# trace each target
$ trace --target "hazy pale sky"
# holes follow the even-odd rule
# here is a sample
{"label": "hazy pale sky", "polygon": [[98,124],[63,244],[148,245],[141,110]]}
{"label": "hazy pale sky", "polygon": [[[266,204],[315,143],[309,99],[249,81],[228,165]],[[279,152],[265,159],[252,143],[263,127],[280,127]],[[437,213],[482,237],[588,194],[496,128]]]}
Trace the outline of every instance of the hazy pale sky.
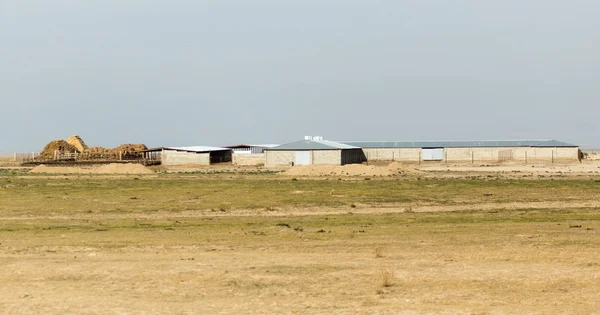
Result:
{"label": "hazy pale sky", "polygon": [[490,0],[417,1],[385,0],[237,0],[151,1],[139,0],[0,0],[0,152],[41,150],[48,141],[79,134],[89,145],[111,147],[124,143],[144,143],[150,146],[223,145],[242,143],[284,143],[302,139],[304,135],[321,135],[330,140],[529,139],[551,138],[583,145],[600,147],[600,1]]}

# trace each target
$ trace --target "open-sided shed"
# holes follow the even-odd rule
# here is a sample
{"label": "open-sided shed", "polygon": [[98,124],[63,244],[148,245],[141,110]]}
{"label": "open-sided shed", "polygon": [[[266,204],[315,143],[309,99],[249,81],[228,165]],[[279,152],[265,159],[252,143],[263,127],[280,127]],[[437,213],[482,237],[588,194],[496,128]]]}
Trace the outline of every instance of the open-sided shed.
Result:
{"label": "open-sided shed", "polygon": [[161,164],[166,166],[185,165],[208,165],[218,163],[226,163],[232,161],[232,150],[228,148],[224,148],[205,146],[189,146],[187,147],[166,147],[152,148],[145,151],[151,154],[160,154]]}
{"label": "open-sided shed", "polygon": [[237,145],[225,146],[225,148],[229,148],[232,149],[234,154],[260,154],[264,153],[264,150],[270,148],[276,147],[279,145],[275,144],[239,144]]}

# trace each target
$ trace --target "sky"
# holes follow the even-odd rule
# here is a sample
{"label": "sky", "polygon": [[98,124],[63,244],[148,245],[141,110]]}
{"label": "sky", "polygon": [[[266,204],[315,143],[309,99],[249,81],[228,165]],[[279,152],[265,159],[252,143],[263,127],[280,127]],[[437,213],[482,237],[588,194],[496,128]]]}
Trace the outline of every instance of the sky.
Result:
{"label": "sky", "polygon": [[600,148],[600,1],[512,0],[424,0],[420,1],[390,0],[168,0],[40,0],[0,1],[0,152],[39,152],[48,141],[79,135],[91,146],[114,147],[123,143],[144,143],[150,147],[198,145],[222,146],[243,143],[285,143],[303,139],[305,135],[323,136],[327,140],[456,140],[551,139]]}

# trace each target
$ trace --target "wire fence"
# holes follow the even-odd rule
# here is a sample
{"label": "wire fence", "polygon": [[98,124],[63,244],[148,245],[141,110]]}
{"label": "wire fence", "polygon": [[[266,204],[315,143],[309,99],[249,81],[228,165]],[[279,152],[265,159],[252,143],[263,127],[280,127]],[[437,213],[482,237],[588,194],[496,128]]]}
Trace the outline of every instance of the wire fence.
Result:
{"label": "wire fence", "polygon": [[29,159],[33,159],[35,156],[39,156],[39,152],[29,152],[25,153],[21,152],[15,152],[11,153],[0,153],[0,161],[7,162],[21,162],[25,161]]}
{"label": "wire fence", "polygon": [[160,161],[161,156],[155,152],[133,152],[129,151],[109,152],[85,152],[81,153],[77,152],[69,152],[56,150],[50,155],[47,154],[43,155],[39,152],[26,152],[0,153],[0,161],[6,163],[10,162],[14,163],[39,162],[62,162],[69,161],[78,162],[111,161]]}

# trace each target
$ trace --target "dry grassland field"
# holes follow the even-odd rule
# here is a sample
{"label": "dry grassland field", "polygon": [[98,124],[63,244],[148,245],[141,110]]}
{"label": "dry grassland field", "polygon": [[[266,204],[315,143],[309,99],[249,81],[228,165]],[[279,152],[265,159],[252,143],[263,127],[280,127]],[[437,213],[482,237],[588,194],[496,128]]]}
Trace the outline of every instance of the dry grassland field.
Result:
{"label": "dry grassland field", "polygon": [[0,168],[0,314],[422,314],[600,314],[600,176],[593,168],[571,176],[561,172],[481,172],[472,169],[460,170],[440,169],[400,171],[398,175],[381,177],[349,176],[293,177],[270,171],[217,171],[159,172],[150,175],[44,174],[17,168]]}

